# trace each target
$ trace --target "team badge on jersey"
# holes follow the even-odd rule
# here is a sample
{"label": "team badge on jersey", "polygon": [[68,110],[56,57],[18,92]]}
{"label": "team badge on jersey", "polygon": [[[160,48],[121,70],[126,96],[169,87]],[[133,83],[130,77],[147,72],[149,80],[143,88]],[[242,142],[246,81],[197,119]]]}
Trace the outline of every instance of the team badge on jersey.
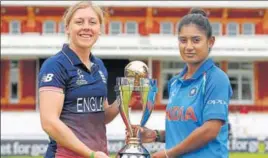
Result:
{"label": "team badge on jersey", "polygon": [[84,75],[83,75],[81,70],[79,69],[77,70],[78,80],[76,82],[77,85],[83,85],[89,83],[84,79]]}
{"label": "team badge on jersey", "polygon": [[102,71],[98,71],[102,79],[103,83],[107,84],[107,81]]}
{"label": "team badge on jersey", "polygon": [[197,93],[197,89],[198,91],[197,87],[194,87],[190,89],[189,96],[191,97],[196,95]]}

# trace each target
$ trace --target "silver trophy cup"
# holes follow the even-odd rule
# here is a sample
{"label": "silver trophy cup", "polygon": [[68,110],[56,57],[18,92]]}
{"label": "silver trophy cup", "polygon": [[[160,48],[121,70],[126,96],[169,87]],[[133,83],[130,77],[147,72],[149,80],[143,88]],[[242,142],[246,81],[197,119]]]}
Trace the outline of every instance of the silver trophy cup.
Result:
{"label": "silver trophy cup", "polygon": [[148,69],[147,65],[140,61],[132,61],[125,67],[125,71],[124,76],[126,77],[116,77],[116,84],[115,89],[117,97],[119,97],[120,103],[119,110],[120,108],[120,114],[122,118],[127,130],[130,135],[129,141],[125,143],[127,144],[117,153],[117,158],[150,158],[150,154],[146,148],[142,144],[140,139],[140,135],[139,130],[136,134],[131,127],[130,114],[130,109],[134,96],[133,94],[141,96],[140,103],[142,106],[142,116],[138,125],[144,127],[148,120],[154,108],[155,98],[157,91],[157,80],[149,78]]}

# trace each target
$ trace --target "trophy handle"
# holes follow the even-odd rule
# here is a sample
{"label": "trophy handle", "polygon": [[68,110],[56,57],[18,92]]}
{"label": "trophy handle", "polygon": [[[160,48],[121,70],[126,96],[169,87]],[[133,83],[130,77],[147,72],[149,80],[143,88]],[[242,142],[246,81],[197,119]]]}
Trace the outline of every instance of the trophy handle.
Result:
{"label": "trophy handle", "polygon": [[144,127],[148,120],[154,108],[155,103],[155,99],[157,91],[158,91],[157,84],[157,80],[153,79],[141,79],[141,89],[143,104],[143,111],[142,118],[140,123],[141,127]]}

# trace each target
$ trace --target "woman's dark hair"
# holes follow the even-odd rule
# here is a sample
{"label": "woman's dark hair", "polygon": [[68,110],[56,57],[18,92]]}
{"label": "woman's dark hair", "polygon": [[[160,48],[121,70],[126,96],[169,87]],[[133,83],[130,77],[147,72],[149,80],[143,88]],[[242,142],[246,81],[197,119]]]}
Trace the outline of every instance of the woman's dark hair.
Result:
{"label": "woman's dark hair", "polygon": [[191,24],[195,24],[199,29],[203,30],[206,34],[207,38],[210,38],[212,35],[212,28],[209,21],[207,17],[207,15],[205,11],[199,8],[192,8],[189,13],[190,14],[185,15],[180,22],[178,28],[178,32],[180,32],[183,26]]}

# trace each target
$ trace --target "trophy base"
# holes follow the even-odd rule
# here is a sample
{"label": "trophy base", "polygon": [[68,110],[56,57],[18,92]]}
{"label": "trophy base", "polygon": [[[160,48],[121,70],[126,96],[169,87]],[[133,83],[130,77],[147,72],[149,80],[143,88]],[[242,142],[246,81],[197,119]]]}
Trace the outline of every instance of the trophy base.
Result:
{"label": "trophy base", "polygon": [[146,148],[138,141],[130,141],[129,144],[127,144],[117,153],[116,158],[151,158],[150,154]]}

